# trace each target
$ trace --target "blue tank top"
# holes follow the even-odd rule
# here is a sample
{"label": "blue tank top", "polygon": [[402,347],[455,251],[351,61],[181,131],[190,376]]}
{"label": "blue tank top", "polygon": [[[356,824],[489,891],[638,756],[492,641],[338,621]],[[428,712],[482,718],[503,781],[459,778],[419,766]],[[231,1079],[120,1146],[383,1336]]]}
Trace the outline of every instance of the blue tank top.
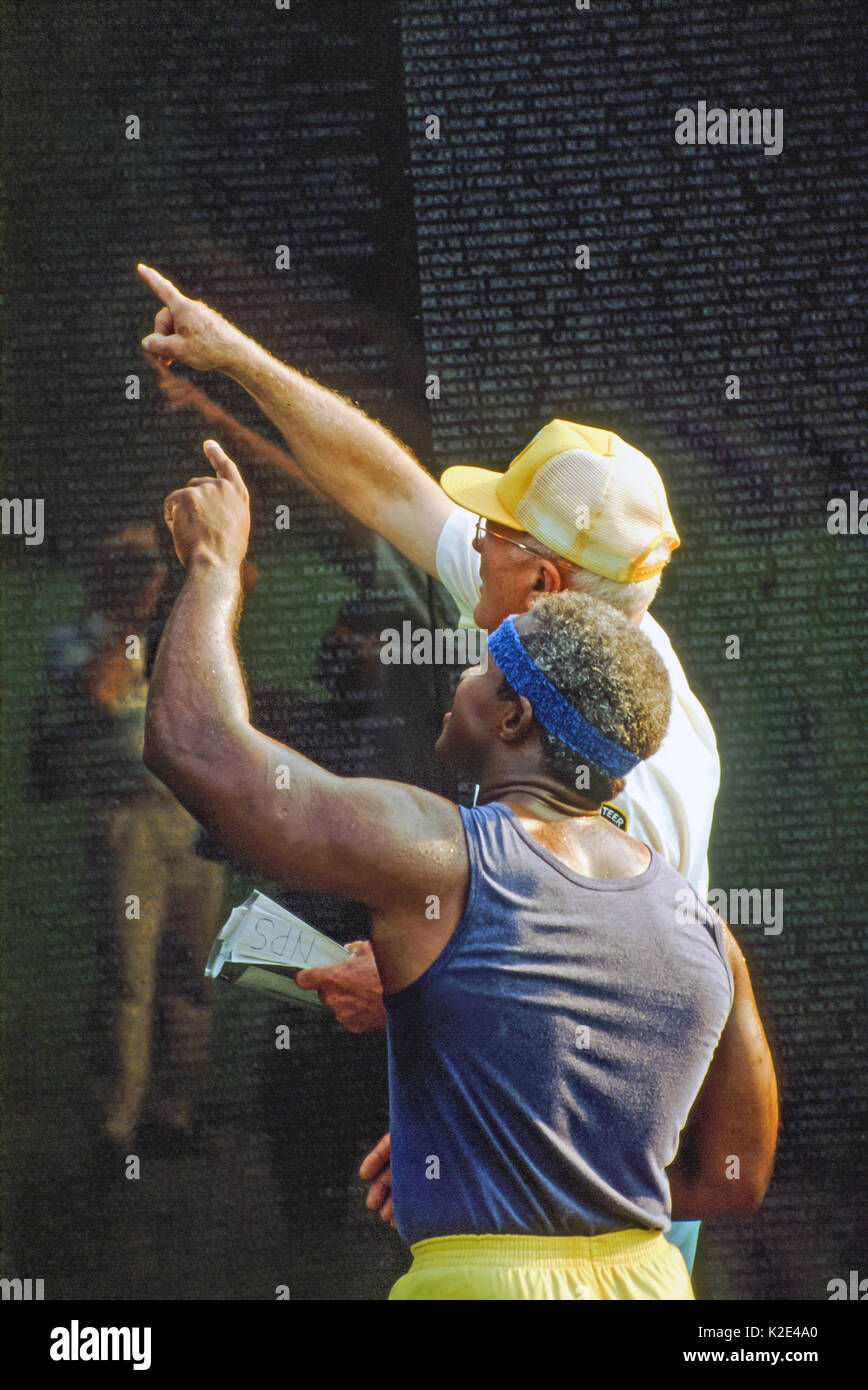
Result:
{"label": "blue tank top", "polygon": [[[469,856],[470,884],[466,909],[442,953],[414,984],[385,996],[388,1025],[392,1191],[396,1225],[406,1242],[453,1234],[591,1235],[634,1228],[668,1230],[671,1196],[665,1173],[730,1009],[733,987],[719,918],[654,850],[648,870],[633,879],[599,880],[580,877],[535,841],[507,806],[495,803],[461,810]],[[685,889],[694,907],[685,910]]]}

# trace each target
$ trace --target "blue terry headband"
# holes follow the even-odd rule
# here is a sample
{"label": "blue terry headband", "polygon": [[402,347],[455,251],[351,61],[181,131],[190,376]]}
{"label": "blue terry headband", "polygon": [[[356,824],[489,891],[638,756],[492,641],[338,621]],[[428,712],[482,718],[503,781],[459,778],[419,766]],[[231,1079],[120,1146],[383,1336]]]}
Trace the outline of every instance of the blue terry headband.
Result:
{"label": "blue terry headband", "polygon": [[585,757],[608,776],[623,777],[641,761],[638,756],[605,737],[576,710],[536,664],[522,645],[512,617],[508,617],[488,638],[487,648],[512,688],[531,702],[534,716],[545,728],[574,751]]}

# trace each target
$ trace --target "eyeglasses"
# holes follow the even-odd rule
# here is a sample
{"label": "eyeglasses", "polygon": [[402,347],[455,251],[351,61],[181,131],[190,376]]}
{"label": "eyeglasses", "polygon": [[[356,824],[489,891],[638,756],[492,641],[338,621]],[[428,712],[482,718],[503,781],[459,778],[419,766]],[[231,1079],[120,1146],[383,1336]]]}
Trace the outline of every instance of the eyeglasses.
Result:
{"label": "eyeglasses", "polygon": [[559,567],[576,570],[582,568],[538,543],[536,548],[524,543],[518,542],[492,528],[491,523],[484,518],[480,516],[476,525],[474,539],[472,543],[473,547],[477,552],[481,552],[482,543],[485,537],[489,536],[502,540],[539,558],[549,558]]}

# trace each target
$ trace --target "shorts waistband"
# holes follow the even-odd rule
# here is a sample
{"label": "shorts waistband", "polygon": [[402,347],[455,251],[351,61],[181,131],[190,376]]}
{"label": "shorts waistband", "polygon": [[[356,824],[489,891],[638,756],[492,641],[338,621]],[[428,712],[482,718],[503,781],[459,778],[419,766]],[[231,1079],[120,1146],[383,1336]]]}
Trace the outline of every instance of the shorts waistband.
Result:
{"label": "shorts waistband", "polygon": [[584,1260],[600,1267],[633,1264],[667,1252],[668,1243],[660,1231],[626,1230],[592,1237],[533,1237],[517,1235],[459,1235],[436,1237],[420,1241],[410,1247],[417,1268],[425,1265],[456,1266],[469,1263],[502,1267],[567,1267]]}

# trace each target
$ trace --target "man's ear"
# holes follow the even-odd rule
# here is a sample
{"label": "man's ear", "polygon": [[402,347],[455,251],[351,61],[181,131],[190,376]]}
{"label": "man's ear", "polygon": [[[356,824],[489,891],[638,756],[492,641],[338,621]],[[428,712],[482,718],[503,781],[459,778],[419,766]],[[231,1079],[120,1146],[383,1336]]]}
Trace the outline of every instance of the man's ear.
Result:
{"label": "man's ear", "polygon": [[533,592],[538,597],[549,594],[560,593],[564,586],[560,573],[556,565],[545,559],[540,559],[533,585]]}
{"label": "man's ear", "polygon": [[526,696],[518,695],[505,707],[505,711],[500,728],[500,736],[503,741],[512,744],[518,744],[527,736],[534,722],[532,707]]}

